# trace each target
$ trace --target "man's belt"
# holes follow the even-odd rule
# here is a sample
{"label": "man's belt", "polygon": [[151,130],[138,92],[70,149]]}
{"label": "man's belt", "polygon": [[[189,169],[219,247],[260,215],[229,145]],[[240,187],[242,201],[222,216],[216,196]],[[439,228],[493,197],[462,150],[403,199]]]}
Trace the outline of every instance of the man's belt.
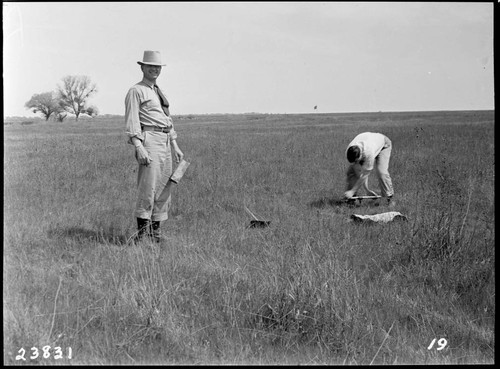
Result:
{"label": "man's belt", "polygon": [[169,133],[171,129],[171,127],[167,127],[163,128],[154,126],[142,126],[142,130],[145,131],[156,131],[165,133]]}

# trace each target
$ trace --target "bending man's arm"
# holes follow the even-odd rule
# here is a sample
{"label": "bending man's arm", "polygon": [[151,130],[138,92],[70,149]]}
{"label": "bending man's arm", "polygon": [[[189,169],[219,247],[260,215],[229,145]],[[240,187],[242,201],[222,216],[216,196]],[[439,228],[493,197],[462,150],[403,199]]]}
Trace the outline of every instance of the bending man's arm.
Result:
{"label": "bending man's arm", "polygon": [[361,186],[362,186],[368,191],[366,192],[371,192],[368,188],[368,178],[371,171],[372,170],[366,170],[363,168],[361,168],[361,174],[352,188],[344,193],[344,198],[348,199],[354,196]]}

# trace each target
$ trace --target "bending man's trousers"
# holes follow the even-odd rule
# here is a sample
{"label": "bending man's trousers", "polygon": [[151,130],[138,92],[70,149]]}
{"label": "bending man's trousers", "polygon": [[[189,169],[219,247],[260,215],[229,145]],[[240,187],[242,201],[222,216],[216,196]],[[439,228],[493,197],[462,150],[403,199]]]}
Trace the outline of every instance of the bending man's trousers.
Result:
{"label": "bending man's trousers", "polygon": [[136,218],[149,219],[153,221],[163,221],[168,219],[168,214],[171,203],[171,183],[169,179],[172,173],[172,158],[170,142],[170,137],[168,133],[153,131],[144,131],[144,136],[143,145],[152,160],[148,166],[143,165],[139,165],[138,174],[137,187],[138,192],[135,213]]}

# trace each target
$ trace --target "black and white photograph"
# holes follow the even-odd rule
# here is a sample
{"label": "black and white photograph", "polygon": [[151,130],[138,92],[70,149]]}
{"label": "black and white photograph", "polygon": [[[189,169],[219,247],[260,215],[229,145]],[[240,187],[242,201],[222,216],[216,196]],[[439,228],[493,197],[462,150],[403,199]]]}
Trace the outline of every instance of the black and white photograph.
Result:
{"label": "black and white photograph", "polygon": [[183,365],[238,366],[493,365],[495,360],[495,160],[494,15],[498,16],[498,2],[336,2],[238,2],[29,2],[3,1],[3,353],[5,366],[62,365],[105,366]]}

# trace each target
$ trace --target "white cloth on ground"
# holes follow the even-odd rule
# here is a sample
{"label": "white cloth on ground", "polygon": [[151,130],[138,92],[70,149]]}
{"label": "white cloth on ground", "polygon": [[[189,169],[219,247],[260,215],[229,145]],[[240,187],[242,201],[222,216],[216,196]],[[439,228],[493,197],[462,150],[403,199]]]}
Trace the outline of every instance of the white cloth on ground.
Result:
{"label": "white cloth on ground", "polygon": [[407,217],[399,212],[392,211],[388,212],[371,215],[361,215],[355,214],[351,215],[351,219],[357,222],[370,222],[383,223],[387,223],[391,222],[395,220],[407,220]]}

